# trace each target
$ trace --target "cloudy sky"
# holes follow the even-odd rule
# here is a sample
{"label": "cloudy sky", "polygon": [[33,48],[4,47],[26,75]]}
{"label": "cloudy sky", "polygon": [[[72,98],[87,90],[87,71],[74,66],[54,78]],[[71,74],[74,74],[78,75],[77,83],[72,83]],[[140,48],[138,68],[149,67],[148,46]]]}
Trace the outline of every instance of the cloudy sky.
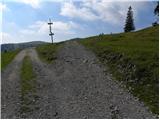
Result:
{"label": "cloudy sky", "polygon": [[123,29],[128,8],[131,5],[133,9],[136,30],[138,30],[146,27],[151,26],[152,22],[155,21],[155,17],[153,11],[156,5],[156,1],[148,1],[130,0],[126,1],[108,0],[0,0],[0,14],[3,18],[0,20],[1,24],[0,32],[2,36],[1,43],[13,43],[33,41],[45,41],[50,42],[50,37],[48,36],[49,32],[49,28],[47,23],[49,18],[51,18],[53,22],[54,41],[57,42],[66,40],[77,37],[85,37],[90,36],[97,35],[103,32],[106,34],[123,32]]}

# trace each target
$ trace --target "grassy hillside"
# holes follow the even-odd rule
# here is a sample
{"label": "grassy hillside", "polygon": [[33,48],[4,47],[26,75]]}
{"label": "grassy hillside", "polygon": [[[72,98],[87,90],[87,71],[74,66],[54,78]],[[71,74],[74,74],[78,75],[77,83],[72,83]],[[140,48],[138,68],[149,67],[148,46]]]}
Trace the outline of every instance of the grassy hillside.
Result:
{"label": "grassy hillside", "polygon": [[148,28],[135,32],[123,33],[119,34],[107,35],[103,35],[91,37],[81,40],[80,43],[84,45],[91,50],[96,53],[100,60],[103,64],[109,66],[109,68],[115,79],[120,81],[125,84],[127,88],[150,108],[152,112],[158,114],[159,103],[159,47],[159,26],[155,26],[157,27],[152,27]]}
{"label": "grassy hillside", "polygon": [[62,44],[60,43],[58,44],[46,44],[38,46],[36,49],[41,60],[47,63],[52,63],[56,58],[56,52],[59,47],[59,44]]}
{"label": "grassy hillside", "polygon": [[1,55],[1,72],[4,68],[5,70],[5,68],[14,58],[18,53],[20,50],[17,49],[17,50],[6,52],[2,52]]}

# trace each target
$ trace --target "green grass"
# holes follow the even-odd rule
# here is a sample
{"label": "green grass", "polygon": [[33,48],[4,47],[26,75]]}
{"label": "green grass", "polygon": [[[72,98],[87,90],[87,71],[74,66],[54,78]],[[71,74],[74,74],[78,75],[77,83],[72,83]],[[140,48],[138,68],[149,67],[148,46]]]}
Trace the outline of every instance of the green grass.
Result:
{"label": "green grass", "polygon": [[34,81],[35,75],[33,71],[32,64],[29,56],[25,56],[23,60],[23,62],[21,70],[21,81],[22,91],[22,95],[28,93],[28,92],[33,90],[34,88],[34,84],[29,84]]}
{"label": "green grass", "polygon": [[51,63],[54,62],[55,58],[56,60],[56,52],[60,46],[61,43],[57,44],[46,44],[38,46],[36,49],[41,60],[47,63]]}
{"label": "green grass", "polygon": [[21,84],[21,106],[20,111],[21,115],[22,113],[31,112],[31,110],[29,106],[30,105],[31,105],[36,96],[35,97],[36,87],[36,76],[33,70],[32,64],[29,56],[25,56],[23,60],[22,67],[21,66],[21,71],[20,75],[21,79],[20,86]]}
{"label": "green grass", "polygon": [[80,43],[84,45],[89,49],[96,53],[100,60],[103,64],[109,66],[109,68],[115,79],[123,82],[130,91],[148,106],[153,113],[158,114],[159,112],[159,26],[155,26],[157,27],[152,27],[148,28],[138,31],[134,32],[124,33],[109,35],[94,36],[92,37],[86,38],[80,41]]}
{"label": "green grass", "polygon": [[3,52],[1,54],[1,71],[5,69],[6,67],[14,58],[19,52],[20,50],[18,50],[18,49],[13,51]]}

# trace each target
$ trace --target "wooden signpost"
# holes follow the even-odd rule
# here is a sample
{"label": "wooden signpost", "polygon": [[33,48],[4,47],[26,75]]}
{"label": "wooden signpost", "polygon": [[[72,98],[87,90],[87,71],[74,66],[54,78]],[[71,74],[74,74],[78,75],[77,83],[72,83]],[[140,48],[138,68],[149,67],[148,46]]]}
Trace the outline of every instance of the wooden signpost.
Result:
{"label": "wooden signpost", "polygon": [[50,26],[54,24],[51,22],[51,19],[49,19],[49,24],[48,22],[49,28],[49,33],[50,31],[49,36],[51,36],[51,39],[53,45],[53,37],[54,33],[52,33],[52,28],[51,27],[53,26]]}

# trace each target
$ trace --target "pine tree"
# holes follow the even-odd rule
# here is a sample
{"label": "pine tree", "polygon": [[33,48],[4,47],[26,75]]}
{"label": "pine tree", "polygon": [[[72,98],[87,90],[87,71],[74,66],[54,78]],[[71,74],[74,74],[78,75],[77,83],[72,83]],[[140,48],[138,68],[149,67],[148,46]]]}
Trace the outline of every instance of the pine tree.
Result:
{"label": "pine tree", "polygon": [[159,2],[157,2],[157,5],[155,9],[154,8],[154,13],[155,15],[159,16]]}
{"label": "pine tree", "polygon": [[125,25],[124,30],[124,32],[129,32],[135,30],[134,22],[133,15],[132,7],[130,6],[128,11]]}

